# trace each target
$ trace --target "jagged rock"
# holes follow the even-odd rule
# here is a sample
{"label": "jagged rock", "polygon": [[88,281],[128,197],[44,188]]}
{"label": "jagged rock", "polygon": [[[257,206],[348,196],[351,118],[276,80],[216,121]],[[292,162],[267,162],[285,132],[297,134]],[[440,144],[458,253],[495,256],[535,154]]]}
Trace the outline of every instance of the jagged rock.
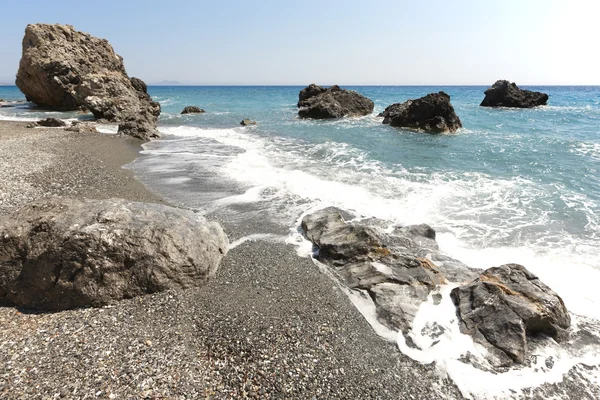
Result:
{"label": "jagged rock", "polygon": [[415,129],[429,133],[437,133],[454,132],[462,127],[462,123],[456,114],[453,107],[450,102],[450,96],[441,90],[439,93],[432,93],[420,98],[413,100],[409,100],[403,103],[397,103],[387,107],[379,116],[385,117],[383,123],[396,127]]}
{"label": "jagged rock", "polygon": [[70,127],[65,128],[66,131],[69,131],[79,133],[96,133],[98,132],[95,124],[93,123],[88,122],[74,121]]}
{"label": "jagged rock", "polygon": [[257,122],[249,119],[245,119],[240,122],[240,125],[244,126],[257,125]]}
{"label": "jagged rock", "polygon": [[203,113],[205,113],[205,110],[200,108],[196,106],[187,106],[182,110],[181,114]]}
{"label": "jagged rock", "polygon": [[[332,272],[343,284],[352,289],[364,290],[370,295],[376,306],[377,319],[388,328],[405,332],[409,330],[419,306],[436,286],[445,282],[443,272],[429,260],[415,251],[419,246],[406,235],[395,239],[389,237],[376,227],[365,226],[359,223],[348,223],[344,219],[342,210],[330,207],[305,216],[302,221],[301,227],[305,235],[318,249],[317,259],[332,268]],[[408,231],[416,237],[424,233],[431,236],[431,232],[423,227],[418,228],[408,227]]]}
{"label": "jagged rock", "polygon": [[62,120],[53,117],[49,117],[49,118],[44,119],[31,123],[27,125],[27,128],[44,127],[64,127],[68,125]]}
{"label": "jagged rock", "polygon": [[487,107],[502,107],[525,108],[530,108],[547,104],[548,99],[548,95],[544,93],[525,90],[518,88],[517,85],[506,80],[498,80],[493,86],[485,91],[485,97],[480,106]]}
{"label": "jagged rock", "polygon": [[369,99],[354,91],[344,90],[335,85],[327,89],[312,84],[300,92],[298,105],[299,109],[298,113],[301,118],[323,119],[358,116],[364,116],[369,114],[373,111],[374,103]]}
{"label": "jagged rock", "polygon": [[[129,78],[125,70],[122,58],[116,54],[107,40],[94,37],[86,33],[77,31],[70,25],[33,24],[26,27],[23,43],[23,52],[16,80],[16,84],[29,100],[41,106],[61,110],[75,110],[84,108],[92,112],[97,119],[110,122],[127,123],[119,132],[127,134],[131,132],[145,140],[158,136],[156,129],[157,118],[160,113],[160,105],[152,100],[147,93],[146,85],[138,78]],[[140,124],[133,129],[135,123]]]}
{"label": "jagged rock", "polygon": [[491,361],[498,365],[510,365],[514,362],[522,364],[526,355],[528,338],[539,335],[545,335],[561,340],[570,324],[570,316],[561,298],[524,267],[516,264],[508,264],[502,266],[488,269],[472,282],[452,290],[451,295],[456,306],[462,332],[473,336],[474,340],[487,348],[492,355]]}
{"label": "jagged rock", "polygon": [[317,85],[313,83],[308,86],[300,91],[299,96],[299,98],[298,107],[302,107],[303,102],[308,99],[312,97],[316,96],[326,91],[327,89],[321,86]]}
{"label": "jagged rock", "polygon": [[102,306],[121,299],[172,289],[183,289],[203,285],[215,272],[229,244],[222,229],[217,223],[208,221],[191,211],[155,204],[137,203],[120,199],[98,200],[80,200],[52,198],[32,203],[20,210],[0,220],[0,304],[43,310],[61,310],[87,306]]}

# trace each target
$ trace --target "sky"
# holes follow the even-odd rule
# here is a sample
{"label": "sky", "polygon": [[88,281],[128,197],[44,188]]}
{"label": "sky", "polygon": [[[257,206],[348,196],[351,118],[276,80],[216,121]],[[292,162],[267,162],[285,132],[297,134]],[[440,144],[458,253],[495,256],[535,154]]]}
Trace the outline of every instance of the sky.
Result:
{"label": "sky", "polygon": [[305,85],[309,83],[351,85],[490,85],[498,79],[507,79],[521,85],[600,85],[600,52],[598,46],[597,20],[600,15],[600,0],[369,0],[238,1],[168,0],[105,0],[92,2],[65,0],[2,1],[0,16],[0,83],[13,83],[21,54],[21,43],[25,27],[31,22],[71,24],[77,29],[108,40],[124,59],[128,74],[141,78],[151,85],[165,81],[204,85]]}

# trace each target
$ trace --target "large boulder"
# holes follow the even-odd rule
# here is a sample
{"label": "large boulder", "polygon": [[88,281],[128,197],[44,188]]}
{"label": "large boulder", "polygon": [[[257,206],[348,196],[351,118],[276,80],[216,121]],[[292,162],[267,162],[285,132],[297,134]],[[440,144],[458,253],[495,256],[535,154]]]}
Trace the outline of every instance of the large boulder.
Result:
{"label": "large boulder", "polygon": [[473,336],[474,340],[487,348],[492,356],[491,361],[498,365],[510,365],[514,362],[523,363],[526,354],[528,338],[544,335],[560,340],[564,335],[564,330],[570,326],[570,316],[561,298],[534,275],[522,266],[515,264],[508,264],[502,266],[488,269],[478,278],[472,282],[452,290],[451,296],[456,306],[462,332]]}
{"label": "large boulder", "polygon": [[364,116],[372,113],[374,106],[374,102],[354,91],[345,90],[336,85],[326,89],[322,87],[312,84],[300,92],[298,105],[299,109],[298,113],[301,118],[323,119],[360,116]]}
{"label": "large boulder", "polygon": [[379,116],[385,117],[383,123],[396,127],[414,129],[430,133],[440,133],[455,132],[462,127],[462,123],[456,114],[453,107],[450,102],[450,96],[441,90],[439,93],[432,93],[415,100],[409,100],[403,103],[397,103],[387,107]]}
{"label": "large boulder", "polygon": [[548,95],[544,93],[525,90],[518,88],[517,85],[506,80],[498,80],[493,86],[485,91],[485,97],[480,106],[487,107],[502,107],[525,108],[530,108],[547,104],[548,99]]}
{"label": "large boulder", "polygon": [[[427,225],[411,226],[400,228],[392,235],[386,234],[375,225],[371,226],[360,222],[346,222],[343,211],[336,208],[330,207],[305,216],[300,224],[305,235],[318,249],[316,256],[319,261],[329,266],[333,274],[342,284],[351,289],[365,291],[374,302],[378,321],[390,329],[406,333],[411,329],[412,323],[421,303],[427,299],[430,293],[436,286],[446,282],[444,276],[447,270],[441,269],[425,256],[435,254],[435,249],[424,247],[414,240],[421,237],[429,244],[436,248],[433,229]],[[472,278],[477,275],[463,264],[457,267],[462,271],[462,278]],[[453,275],[452,262],[447,262],[448,274]]]}
{"label": "large boulder", "polygon": [[102,306],[121,299],[172,289],[184,289],[203,285],[216,271],[223,255],[227,252],[228,242],[223,230],[217,223],[208,221],[191,211],[161,205],[132,202],[120,199],[100,200],[78,200],[53,198],[32,203],[0,221],[0,304],[43,310],[61,310],[87,306]]}
{"label": "large boulder", "polygon": [[97,119],[124,124],[118,128],[121,134],[129,134],[146,140],[159,136],[155,125],[160,112],[160,105],[152,100],[143,81],[137,78],[130,78],[127,74],[121,57],[116,54],[107,40],[94,37],[86,33],[77,31],[70,25],[33,24],[26,27],[23,43],[23,51],[16,80],[16,84],[29,100],[41,106],[59,110],[74,110],[84,108],[92,112]]}

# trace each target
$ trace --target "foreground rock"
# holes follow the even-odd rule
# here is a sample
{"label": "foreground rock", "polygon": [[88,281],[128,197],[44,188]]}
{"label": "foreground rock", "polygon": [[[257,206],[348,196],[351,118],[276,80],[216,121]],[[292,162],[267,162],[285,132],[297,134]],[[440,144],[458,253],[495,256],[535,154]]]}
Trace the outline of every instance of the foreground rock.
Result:
{"label": "foreground rock", "polygon": [[228,245],[227,239],[220,226],[190,211],[154,204],[139,203],[118,199],[100,201],[61,199],[50,199],[32,203],[0,221],[0,304],[43,310],[61,310],[87,306],[102,306],[117,300],[172,289],[183,289],[202,285],[215,273]]}
{"label": "foreground rock", "polygon": [[96,133],[98,132],[95,124],[90,122],[88,122],[74,121],[70,127],[65,128],[66,131],[69,131],[79,133]]}
{"label": "foreground rock", "polygon": [[360,116],[364,116],[372,113],[374,106],[374,102],[354,91],[344,90],[335,85],[328,89],[312,84],[300,92],[298,106],[300,108],[298,113],[301,118],[323,119]]}
{"label": "foreground rock", "polygon": [[205,110],[200,108],[196,106],[187,106],[182,110],[181,114],[190,114],[201,113],[205,113]]}
{"label": "foreground rock", "polygon": [[441,90],[439,93],[432,93],[415,100],[409,100],[403,103],[398,103],[388,106],[379,116],[384,117],[383,123],[396,127],[415,129],[429,133],[450,133],[455,132],[462,127],[462,123],[456,114],[453,107],[450,102],[450,96]]}
{"label": "foreground rock", "polygon": [[245,126],[257,125],[257,122],[246,118],[240,122],[240,125]]}
{"label": "foreground rock", "polygon": [[70,25],[33,24],[26,27],[23,43],[23,52],[16,80],[16,84],[29,100],[41,106],[59,110],[75,110],[84,108],[92,112],[97,119],[119,123],[119,133],[130,135],[144,140],[159,137],[156,127],[156,122],[160,112],[160,105],[152,100],[143,81],[128,76],[121,57],[116,54],[108,41],[77,31]]}
{"label": "foreground rock", "polygon": [[27,127],[33,128],[34,127],[64,127],[68,125],[65,121],[52,117],[49,118],[43,119],[27,125]]}
{"label": "foreground rock", "polygon": [[498,80],[493,86],[485,91],[485,97],[480,106],[487,107],[503,107],[526,108],[530,108],[548,104],[548,95],[544,93],[525,90],[518,88],[517,85],[506,80]]}
{"label": "foreground rock", "polygon": [[376,227],[357,223],[346,223],[343,211],[335,208],[328,208],[305,216],[302,221],[301,227],[305,235],[318,249],[318,260],[330,266],[335,276],[347,287],[366,291],[374,302],[378,321],[390,329],[405,332],[409,331],[419,306],[437,286],[446,282],[445,273],[458,279],[464,280],[477,275],[463,264],[446,259],[439,263],[448,269],[441,270],[424,255],[436,254],[435,232],[428,225],[410,226],[398,229],[392,237]]}
{"label": "foreground rock", "polygon": [[508,264],[500,267],[487,269],[479,278],[468,284],[454,289],[450,294],[456,306],[462,332],[473,336],[475,341],[485,346],[493,356],[492,361],[499,365],[509,365],[514,362],[522,363],[525,357],[528,338],[543,335],[559,339],[564,335],[564,330],[570,327],[570,316],[561,298],[534,275],[522,266],[515,264]]}

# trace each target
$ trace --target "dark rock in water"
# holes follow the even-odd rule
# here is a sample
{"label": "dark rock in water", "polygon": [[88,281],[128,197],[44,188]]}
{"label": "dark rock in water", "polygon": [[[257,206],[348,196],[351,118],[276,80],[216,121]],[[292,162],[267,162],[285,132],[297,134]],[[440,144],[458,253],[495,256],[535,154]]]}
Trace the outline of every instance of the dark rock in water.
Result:
{"label": "dark rock in water", "polygon": [[43,310],[61,310],[87,306],[102,306],[121,299],[172,289],[184,289],[203,285],[216,271],[223,255],[227,252],[228,241],[220,226],[190,211],[155,204],[137,203],[120,199],[98,200],[46,199],[28,205],[0,221],[0,304]]}
{"label": "dark rock in water", "polygon": [[196,106],[187,106],[182,110],[181,114],[186,114],[201,113],[205,113],[205,110],[200,108]]}
{"label": "dark rock in water", "polygon": [[[29,100],[41,106],[61,110],[76,110],[84,108],[92,112],[97,119],[109,122],[127,122],[127,128],[119,131],[123,133],[134,132],[137,136],[146,140],[159,136],[156,127],[157,118],[160,113],[160,105],[148,96],[145,83],[137,78],[129,78],[125,70],[122,58],[116,54],[107,41],[76,30],[70,25],[33,24],[26,27],[23,43],[23,52],[16,80],[16,84]],[[135,129],[130,128],[132,123],[140,123]]]}
{"label": "dark rock in water", "polygon": [[319,86],[313,83],[308,86],[300,91],[299,96],[299,98],[298,107],[302,107],[303,102],[309,98],[313,97],[322,93],[326,91],[327,89],[321,86]]}
{"label": "dark rock in water", "polygon": [[456,114],[453,107],[450,102],[450,96],[441,90],[439,93],[432,93],[418,99],[413,100],[409,100],[403,103],[397,103],[387,107],[379,116],[385,117],[383,123],[396,127],[415,129],[429,133],[437,133],[454,132],[462,127],[462,123]]}
{"label": "dark rock in water", "polygon": [[[420,246],[407,235],[432,240],[433,230],[426,225],[406,227],[406,234],[399,230],[394,239],[377,228],[363,225],[355,222],[349,223],[344,220],[343,211],[335,208],[327,208],[303,217],[301,228],[306,236],[318,249],[317,259],[331,267],[333,274],[347,287],[366,291],[375,302],[377,319],[388,328],[406,333],[410,328],[415,315],[420,305],[437,286],[445,282],[444,271],[434,264],[420,252]],[[458,268],[464,270],[464,275],[472,278],[478,274],[461,264]],[[426,249],[424,254],[435,253],[434,249]]]}
{"label": "dark rock in water", "polygon": [[514,362],[520,363],[524,361],[527,348],[527,338],[539,335],[544,335],[559,339],[563,338],[566,329],[570,326],[570,316],[561,298],[534,275],[522,266],[515,264],[509,264],[486,270],[479,278],[468,284],[453,289],[451,295],[456,306],[462,332],[473,336],[474,340],[487,348],[493,356],[492,361],[498,365],[510,365]]}
{"label": "dark rock in water", "polygon": [[257,122],[249,119],[245,119],[240,122],[240,125],[244,126],[257,125]]}
{"label": "dark rock in water", "polygon": [[327,89],[322,90],[323,88],[313,84],[299,93],[300,100],[297,106],[300,108],[298,113],[301,118],[323,119],[359,116],[364,116],[369,114],[373,111],[374,103],[369,99],[354,91],[344,90],[335,85]]}
{"label": "dark rock in water", "polygon": [[95,124],[90,122],[88,122],[74,121],[70,127],[65,128],[66,131],[69,131],[79,133],[96,133],[98,132]]}
{"label": "dark rock in water", "polygon": [[525,90],[518,88],[517,85],[506,80],[498,80],[493,86],[485,91],[485,97],[480,106],[487,107],[502,107],[525,108],[530,108],[547,104],[548,99],[548,95],[544,93]]}

